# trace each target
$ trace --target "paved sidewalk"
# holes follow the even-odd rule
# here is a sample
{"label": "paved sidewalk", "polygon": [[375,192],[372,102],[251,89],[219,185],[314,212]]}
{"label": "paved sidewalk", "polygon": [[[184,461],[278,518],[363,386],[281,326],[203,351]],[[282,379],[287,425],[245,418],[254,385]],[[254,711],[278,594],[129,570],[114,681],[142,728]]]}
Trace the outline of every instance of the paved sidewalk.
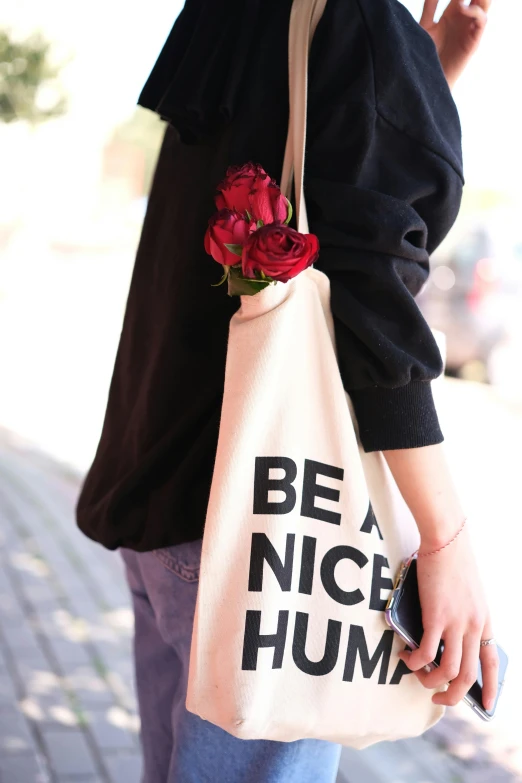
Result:
{"label": "paved sidewalk", "polygon": [[78,486],[43,459],[3,445],[0,453],[0,783],[138,783],[140,776],[140,758],[138,742],[138,724],[132,687],[131,644],[132,617],[119,558],[78,535],[73,523],[73,505]]}
{"label": "paved sidewalk", "polygon": [[[0,433],[0,783],[138,783],[140,776],[139,729],[132,683],[131,650],[132,618],[119,557],[93,544],[78,533],[73,520],[73,509],[79,481],[49,460]],[[463,710],[453,713],[422,738],[377,746],[360,753],[345,750],[338,783],[513,783],[521,780],[504,746],[497,748],[487,728]]]}

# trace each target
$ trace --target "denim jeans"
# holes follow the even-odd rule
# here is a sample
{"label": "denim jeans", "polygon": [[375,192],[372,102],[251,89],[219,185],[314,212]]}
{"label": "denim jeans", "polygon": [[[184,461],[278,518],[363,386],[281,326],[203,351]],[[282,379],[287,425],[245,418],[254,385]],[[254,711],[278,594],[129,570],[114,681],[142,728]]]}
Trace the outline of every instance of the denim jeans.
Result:
{"label": "denim jeans", "polygon": [[247,741],[238,739],[212,724],[187,711],[185,707],[190,645],[198,582],[201,540],[146,553],[122,550],[135,611],[135,660],[137,691],[142,727],[141,736],[144,760],[144,783],[335,783],[341,748],[334,744],[317,740],[302,740],[289,743],[255,740]]}

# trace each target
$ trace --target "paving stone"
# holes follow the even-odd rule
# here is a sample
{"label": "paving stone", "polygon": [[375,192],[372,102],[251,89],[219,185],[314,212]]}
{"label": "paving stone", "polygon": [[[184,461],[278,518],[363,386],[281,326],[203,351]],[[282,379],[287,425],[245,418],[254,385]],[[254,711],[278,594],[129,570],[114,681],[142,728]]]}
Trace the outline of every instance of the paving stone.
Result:
{"label": "paving stone", "polygon": [[88,711],[86,716],[89,729],[98,747],[103,751],[135,750],[138,740],[137,719],[126,711],[119,707],[114,707],[108,710],[100,711]]}
{"label": "paving stone", "polygon": [[[25,616],[18,599],[12,588],[11,583],[6,586],[0,584],[0,624],[3,629],[19,626],[25,622]],[[6,568],[0,561],[0,570]]]}
{"label": "paving stone", "polygon": [[134,665],[131,656],[130,651],[128,657],[124,658],[118,657],[109,658],[105,675],[113,691],[117,696],[120,702],[125,708],[134,712],[137,710],[137,701],[135,691]]}
{"label": "paving stone", "polygon": [[53,587],[46,582],[40,584],[27,582],[21,578],[21,590],[24,598],[29,602],[31,606],[41,611],[45,608],[48,612],[49,607],[55,606],[60,607],[59,595]]}
{"label": "paving stone", "polygon": [[51,783],[51,778],[49,774],[46,770],[43,762],[36,756],[10,755],[2,755],[0,758],[0,780],[4,783]]}
{"label": "paving stone", "polygon": [[73,667],[65,678],[65,682],[68,689],[72,691],[83,709],[96,706],[112,706],[115,702],[114,695],[106,682],[97,672],[92,666],[81,666],[77,667]]}
{"label": "paving stone", "polygon": [[11,678],[7,673],[2,671],[0,674],[0,710],[10,706],[16,702],[16,693],[14,684]]}
{"label": "paving stone", "polygon": [[341,758],[340,772],[343,778],[351,783],[462,783],[457,768],[453,762],[422,738],[414,740],[403,740],[396,742],[383,742],[360,751],[344,748]]}
{"label": "paving stone", "polygon": [[109,770],[111,783],[140,783],[142,771],[142,763],[140,755],[136,753],[131,755],[110,757],[107,758],[105,763]]}
{"label": "paving stone", "polygon": [[27,753],[35,750],[34,745],[34,741],[28,725],[26,721],[19,711],[14,705],[11,709],[6,709],[0,710],[0,756],[11,754]]}
{"label": "paving stone", "polygon": [[[384,779],[374,770],[369,767],[360,751],[349,748],[343,748],[341,755],[339,769],[336,783],[384,783]],[[402,777],[394,779],[394,783],[406,783]]]}
{"label": "paving stone", "polygon": [[121,604],[115,609],[103,613],[103,621],[105,625],[113,630],[121,640],[131,641],[134,635],[134,618],[132,610],[127,601]]}
{"label": "paving stone", "polygon": [[49,560],[56,574],[57,578],[62,585],[66,585],[67,589],[67,595],[85,594],[87,597],[97,594],[97,587],[95,579],[90,577],[88,570],[88,565],[75,556],[71,558],[64,553],[51,552],[49,556]]}
{"label": "paving stone", "polygon": [[4,628],[3,635],[5,643],[15,657],[24,652],[37,653],[42,651],[41,643],[37,635],[27,620],[25,624],[21,625]]}
{"label": "paving stone", "polygon": [[91,645],[99,659],[106,662],[123,657],[128,646],[125,640],[121,640],[109,629],[102,626],[91,627]]}
{"label": "paving stone", "polygon": [[77,776],[59,776],[59,783],[106,783],[105,779],[103,780],[99,777],[90,777],[81,776],[80,778]]}
{"label": "paving stone", "polygon": [[92,665],[92,657],[88,649],[82,642],[50,637],[48,640],[50,647],[61,669],[65,673],[69,673],[71,669],[80,665]]}
{"label": "paving stone", "polygon": [[19,654],[13,658],[13,665],[17,672],[19,677],[27,690],[36,679],[40,679],[41,674],[56,679],[56,675],[51,664],[43,650],[40,649],[36,651],[32,650],[21,650]]}
{"label": "paving stone", "polygon": [[479,768],[468,770],[464,769],[462,775],[462,783],[520,783],[521,777],[512,771],[502,768],[495,764],[490,766],[489,764]]}
{"label": "paving stone", "polygon": [[56,696],[38,695],[40,696],[28,696],[18,701],[18,708],[33,725],[50,730],[53,729],[59,730],[77,728],[80,724],[79,713],[79,709],[73,709],[73,706],[65,696],[61,698]]}
{"label": "paving stone", "polygon": [[55,607],[46,611],[39,612],[38,617],[38,624],[51,645],[55,643],[68,642],[83,644],[89,641],[90,637],[90,629],[88,621],[79,615],[73,614],[58,604]]}
{"label": "paving stone", "polygon": [[106,665],[108,673],[113,673],[118,675],[125,684],[133,688],[135,676],[134,665],[132,657],[132,652],[129,646],[127,646],[127,655],[118,657],[114,656],[109,659]]}
{"label": "paving stone", "polygon": [[19,656],[14,662],[24,695],[20,702],[20,709],[25,715],[36,723],[44,725],[48,724],[66,727],[75,726],[79,720],[65,688],[63,680],[53,669],[43,655],[24,657]]}
{"label": "paving stone", "polygon": [[[0,532],[0,551],[6,551],[18,545],[19,539],[7,515],[3,513],[0,506],[0,519],[1,523]],[[2,581],[0,577],[0,587],[1,589]]]}
{"label": "paving stone", "polygon": [[96,776],[98,772],[97,765],[83,733],[79,730],[68,731],[52,730],[45,730],[42,732],[43,742],[47,751],[51,767],[58,777],[75,776]]}
{"label": "paving stone", "polygon": [[[0,555],[2,562],[3,567],[0,571],[0,595],[8,595],[12,594],[12,588],[11,583],[6,574],[4,561],[5,555],[3,548],[0,545]],[[0,522],[3,526],[6,524],[4,519],[0,513]]]}
{"label": "paving stone", "polygon": [[102,622],[103,614],[105,610],[93,596],[86,586],[80,590],[70,592],[67,597],[67,602],[70,612],[92,622],[97,623]]}
{"label": "paving stone", "polygon": [[126,582],[121,579],[119,573],[111,573],[107,568],[105,563],[90,572],[91,579],[95,580],[97,589],[97,594],[102,596],[106,603],[113,607],[118,606],[122,604],[127,605],[129,602],[129,596]]}

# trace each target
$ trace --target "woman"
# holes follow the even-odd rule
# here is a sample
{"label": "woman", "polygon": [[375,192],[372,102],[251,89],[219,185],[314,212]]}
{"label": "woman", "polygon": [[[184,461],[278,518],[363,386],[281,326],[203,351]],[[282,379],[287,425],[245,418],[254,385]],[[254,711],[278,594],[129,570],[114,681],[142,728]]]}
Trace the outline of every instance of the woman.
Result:
{"label": "woman", "polygon": [[[109,548],[122,547],[136,615],[135,651],[146,783],[236,783],[323,782],[335,780],[340,748],[329,743],[308,740],[292,743],[240,741],[186,711],[184,706],[201,539],[217,441],[229,321],[238,303],[210,288],[217,281],[215,263],[204,254],[203,238],[217,185],[229,165],[255,161],[277,178],[281,170],[288,119],[288,26],[291,0],[187,0],[139,100],[168,121],[137,257],[100,446],[78,504],[78,523],[85,533]],[[421,28],[396,0],[329,0],[313,41],[310,60],[309,117],[305,187],[311,228],[322,244],[318,266],[330,277],[340,372],[354,405],[365,450],[382,450],[419,527],[422,553],[436,553],[418,560],[418,571],[425,632],[420,649],[404,657],[428,689],[452,681],[447,691],[432,696],[438,704],[456,705],[475,680],[479,653],[485,673],[485,708],[495,697],[497,660],[494,645],[481,646],[493,636],[461,507],[450,478],[430,385],[443,369],[436,344],[413,299],[428,276],[429,255],[447,233],[458,212],[463,184],[458,116],[449,90],[480,40],[490,0],[475,0],[466,8],[453,0],[438,24],[433,23],[437,0],[426,0]],[[441,637],[446,643],[440,668],[428,674],[422,668],[434,659]]]}

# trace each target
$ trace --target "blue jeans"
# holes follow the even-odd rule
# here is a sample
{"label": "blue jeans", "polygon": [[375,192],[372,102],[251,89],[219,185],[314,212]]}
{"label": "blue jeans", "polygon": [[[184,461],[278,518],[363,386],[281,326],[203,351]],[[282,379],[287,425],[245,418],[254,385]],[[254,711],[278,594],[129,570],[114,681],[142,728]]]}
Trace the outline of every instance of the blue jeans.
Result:
{"label": "blue jeans", "polygon": [[255,740],[247,741],[238,739],[212,724],[187,711],[185,707],[190,645],[198,582],[201,540],[146,553],[122,550],[135,611],[135,658],[137,691],[142,727],[141,735],[144,759],[144,783],[335,783],[341,746],[317,740],[304,740],[288,743]]}

